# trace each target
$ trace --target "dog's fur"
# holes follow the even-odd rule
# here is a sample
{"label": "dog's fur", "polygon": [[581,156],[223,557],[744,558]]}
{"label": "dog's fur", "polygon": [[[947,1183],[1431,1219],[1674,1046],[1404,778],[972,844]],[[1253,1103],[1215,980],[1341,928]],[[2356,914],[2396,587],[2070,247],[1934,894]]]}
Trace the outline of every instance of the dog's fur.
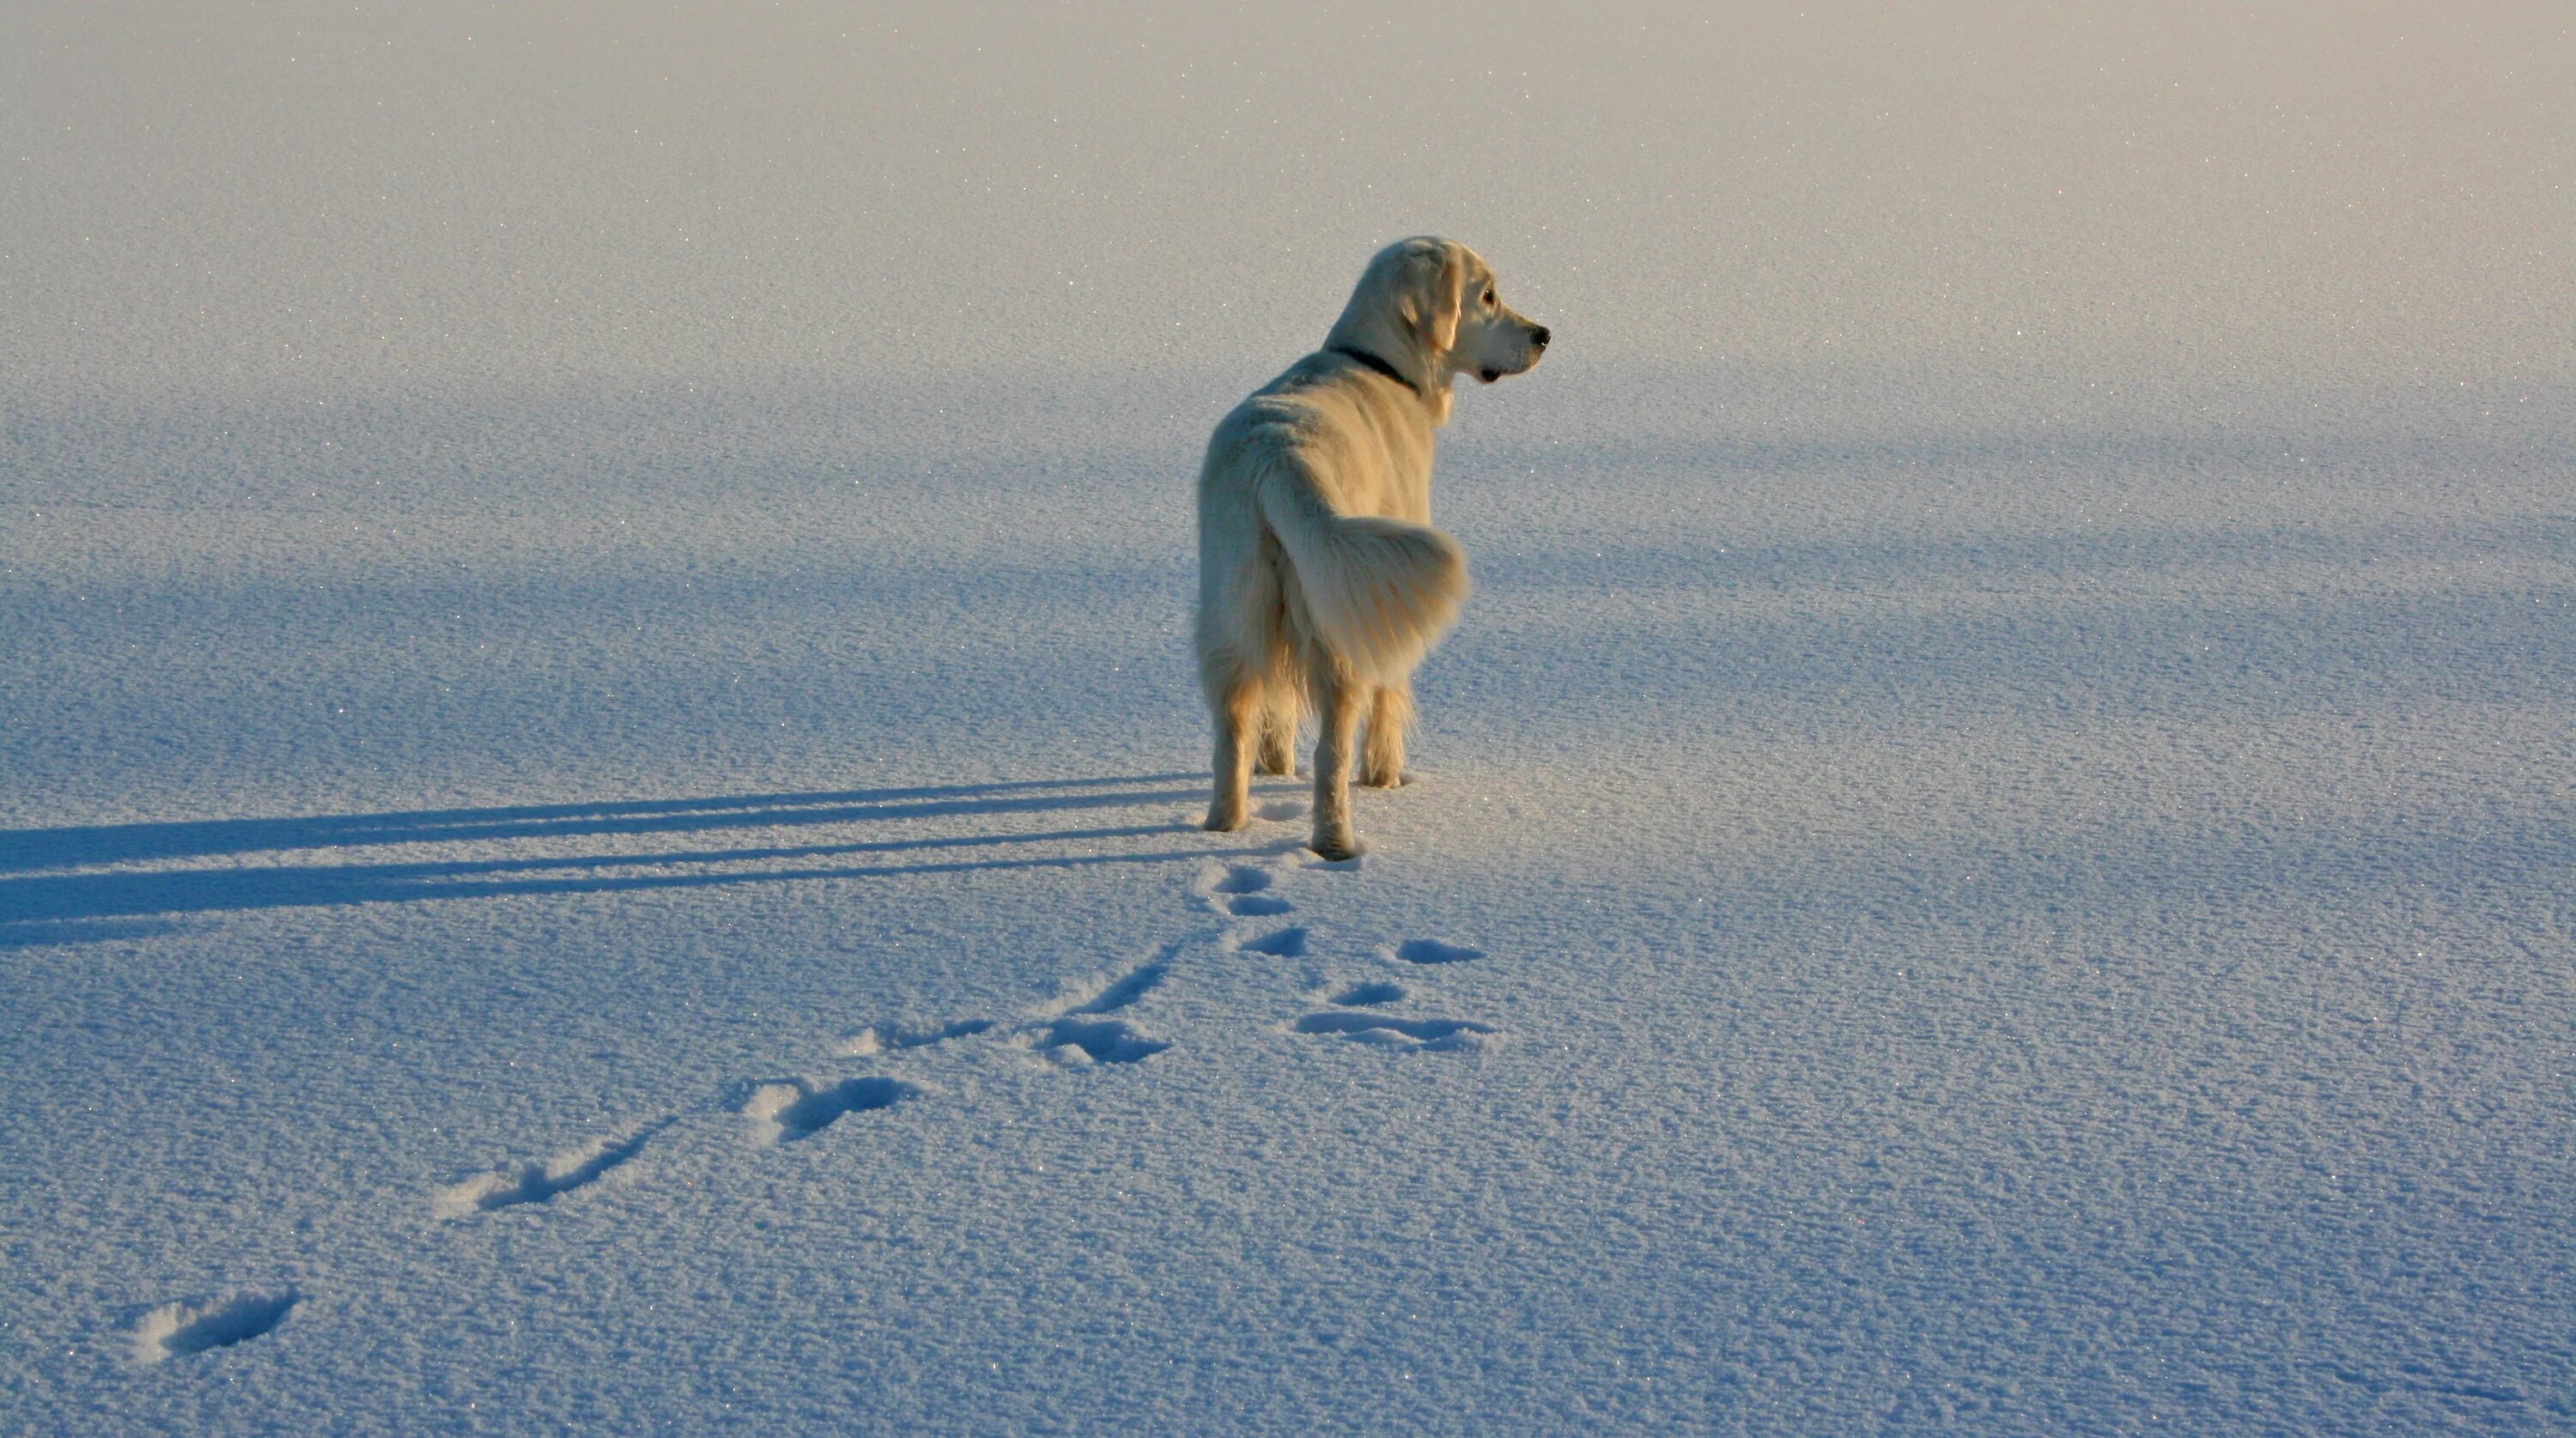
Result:
{"label": "dog's fur", "polygon": [[[1296,734],[1309,709],[1319,717],[1311,848],[1330,860],[1360,852],[1349,807],[1349,769],[1362,718],[1368,722],[1361,777],[1372,788],[1404,783],[1405,731],[1412,717],[1410,674],[1452,621],[1469,588],[1463,552],[1452,538],[1428,526],[1435,429],[1449,419],[1454,378],[1469,373],[1488,383],[1536,365],[1551,333],[1498,302],[1489,265],[1463,244],[1419,236],[1389,246],[1373,258],[1325,345],[1245,400],[1214,429],[1199,481],[1201,581],[1196,636],[1202,683],[1216,726],[1215,789],[1205,828],[1231,832],[1247,823],[1251,771],[1292,775]],[[1372,356],[1402,377],[1392,378],[1356,355]]]}

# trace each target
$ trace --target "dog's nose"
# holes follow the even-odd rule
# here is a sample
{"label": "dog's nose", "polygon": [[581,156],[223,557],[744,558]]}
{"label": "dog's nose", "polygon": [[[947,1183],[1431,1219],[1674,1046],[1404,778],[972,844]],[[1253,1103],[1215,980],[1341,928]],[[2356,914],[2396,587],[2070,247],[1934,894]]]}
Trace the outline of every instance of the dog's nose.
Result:
{"label": "dog's nose", "polygon": [[1540,348],[1546,347],[1551,339],[1551,332],[1546,326],[1542,326],[1537,329],[1533,338],[1533,343]]}

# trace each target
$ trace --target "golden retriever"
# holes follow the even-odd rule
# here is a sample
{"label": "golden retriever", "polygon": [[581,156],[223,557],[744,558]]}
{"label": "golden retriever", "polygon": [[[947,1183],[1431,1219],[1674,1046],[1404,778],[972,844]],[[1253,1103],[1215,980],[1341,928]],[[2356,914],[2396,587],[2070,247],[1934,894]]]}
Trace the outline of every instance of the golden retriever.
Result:
{"label": "golden retriever", "polygon": [[1427,526],[1435,430],[1450,418],[1453,379],[1468,373],[1487,383],[1534,367],[1552,334],[1499,301],[1491,268],[1467,246],[1427,235],[1399,241],[1374,256],[1324,344],[1230,411],[1213,432],[1199,479],[1200,591],[1195,635],[1202,683],[1216,729],[1214,795],[1204,827],[1229,832],[1246,825],[1251,772],[1293,774],[1295,736],[1309,708],[1318,716],[1311,849],[1332,861],[1361,852],[1350,811],[1349,772],[1361,720],[1367,723],[1361,782],[1375,788],[1403,783],[1412,671],[1453,620],[1469,588],[1463,552],[1451,537]]}

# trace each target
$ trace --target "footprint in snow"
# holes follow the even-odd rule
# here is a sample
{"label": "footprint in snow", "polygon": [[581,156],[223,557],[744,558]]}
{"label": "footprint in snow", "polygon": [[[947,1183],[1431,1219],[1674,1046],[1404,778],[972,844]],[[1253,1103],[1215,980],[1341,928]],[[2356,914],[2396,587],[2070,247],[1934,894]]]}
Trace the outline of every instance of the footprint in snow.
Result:
{"label": "footprint in snow", "polygon": [[834,1046],[836,1057],[860,1057],[939,1044],[955,1038],[982,1033],[993,1027],[993,1020],[977,1018],[933,1025],[917,1025],[900,1022],[881,1022],[842,1039]]}
{"label": "footprint in snow", "polygon": [[1432,965],[1472,961],[1485,957],[1483,950],[1433,939],[1413,939],[1384,951],[1389,957],[1418,965]]}
{"label": "footprint in snow", "polygon": [[1212,869],[1200,882],[1199,891],[1210,907],[1238,917],[1272,916],[1290,911],[1295,906],[1276,891],[1278,876],[1274,870],[1254,865],[1230,865],[1220,872]]}
{"label": "footprint in snow", "polygon": [[1308,941],[1308,930],[1301,926],[1283,929],[1238,943],[1236,947],[1241,951],[1283,958],[1297,958],[1305,955]]}
{"label": "footprint in snow", "polygon": [[134,1333],[137,1361],[153,1363],[245,1342],[276,1330],[302,1297],[290,1288],[273,1292],[248,1291],[197,1304],[175,1302],[150,1311],[137,1323]]}
{"label": "footprint in snow", "polygon": [[1307,1015],[1294,1025],[1294,1031],[1301,1034],[1327,1034],[1399,1050],[1449,1052],[1473,1046],[1480,1038],[1497,1032],[1489,1026],[1471,1021],[1444,1019],[1410,1019],[1374,1013],[1338,1011]]}
{"label": "footprint in snow", "polygon": [[1125,1064],[1139,1061],[1171,1048],[1170,1042],[1146,1037],[1124,1022],[1109,1019],[1091,1020],[1069,1017],[1049,1022],[1037,1031],[1035,1046],[1047,1059],[1063,1067],[1081,1068],[1099,1064]]}
{"label": "footprint in snow", "polygon": [[773,1081],[756,1087],[740,1110],[762,1124],[765,1141],[774,1145],[801,1141],[813,1137],[848,1114],[888,1108],[920,1093],[916,1086],[884,1077],[861,1077],[826,1083],[807,1078]]}
{"label": "footprint in snow", "polygon": [[1389,982],[1364,982],[1349,986],[1327,1001],[1333,1005],[1345,1007],[1379,1006],[1400,1002],[1409,995],[1401,985]]}
{"label": "footprint in snow", "polygon": [[1142,965],[1106,985],[1096,996],[1066,1011],[1071,1014],[1086,1015],[1108,1014],[1131,1007],[1161,984],[1169,975],[1169,963],[1158,961]]}
{"label": "footprint in snow", "polygon": [[1222,897],[1227,912],[1240,917],[1269,916],[1288,912],[1295,906],[1274,891],[1277,877],[1269,870],[1247,866],[1236,866],[1216,886],[1216,893]]}
{"label": "footprint in snow", "polygon": [[1142,965],[1108,983],[1096,994],[1034,1024],[1025,1032],[1024,1041],[1058,1066],[1072,1068],[1133,1063],[1171,1048],[1170,1042],[1146,1036],[1125,1021],[1104,1016],[1128,1009],[1160,985],[1169,974],[1169,962],[1160,960]]}
{"label": "footprint in snow", "polygon": [[1410,995],[1402,985],[1386,982],[1364,982],[1351,985],[1329,1000],[1332,1010],[1307,1015],[1292,1025],[1292,1032],[1308,1035],[1328,1035],[1402,1051],[1450,1052],[1476,1046],[1485,1037],[1498,1033],[1492,1026],[1472,1021],[1441,1018],[1412,1018],[1367,1011],[1402,1002]]}
{"label": "footprint in snow", "polygon": [[509,1206],[547,1202],[567,1192],[590,1185],[639,1155],[648,1140],[674,1120],[663,1118],[626,1137],[602,1139],[544,1161],[497,1168],[447,1188],[437,1196],[436,1211],[440,1218],[453,1220]]}

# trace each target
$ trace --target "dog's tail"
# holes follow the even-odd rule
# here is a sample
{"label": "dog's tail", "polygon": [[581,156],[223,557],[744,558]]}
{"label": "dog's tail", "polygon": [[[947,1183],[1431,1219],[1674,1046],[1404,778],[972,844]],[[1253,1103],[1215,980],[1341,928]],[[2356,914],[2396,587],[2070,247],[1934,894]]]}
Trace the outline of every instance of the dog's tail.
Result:
{"label": "dog's tail", "polygon": [[1310,477],[1293,471],[1272,471],[1259,486],[1261,516],[1285,549],[1318,639],[1365,680],[1399,684],[1452,624],[1470,589],[1464,553],[1452,537],[1428,527],[1390,518],[1340,515],[1331,509]]}

